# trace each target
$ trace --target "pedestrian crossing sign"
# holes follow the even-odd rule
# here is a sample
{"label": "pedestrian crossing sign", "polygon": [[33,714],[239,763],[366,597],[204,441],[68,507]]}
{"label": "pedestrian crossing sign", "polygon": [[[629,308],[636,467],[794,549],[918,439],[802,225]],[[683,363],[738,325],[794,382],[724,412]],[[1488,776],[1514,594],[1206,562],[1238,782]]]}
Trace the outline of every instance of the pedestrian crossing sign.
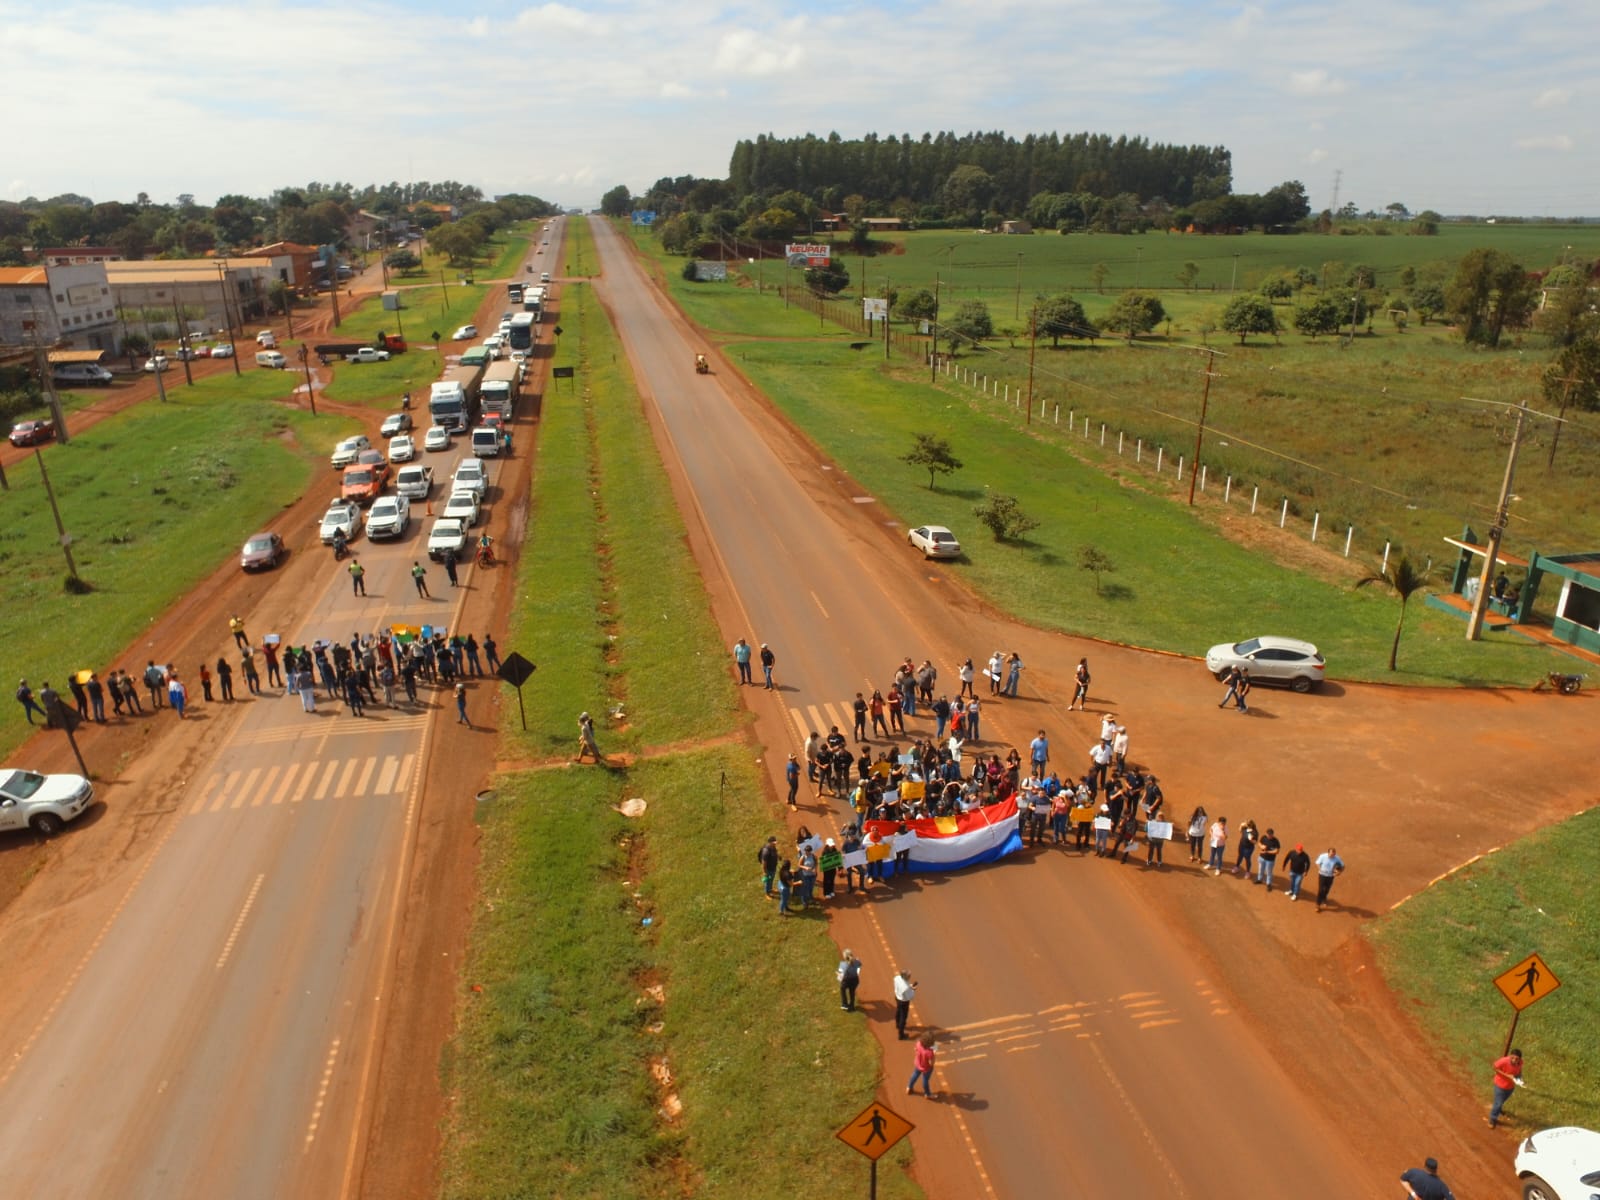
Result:
{"label": "pedestrian crossing sign", "polygon": [[913,1130],[913,1124],[881,1103],[873,1102],[836,1134],[839,1139],[874,1162]]}
{"label": "pedestrian crossing sign", "polygon": [[1560,981],[1536,952],[1495,978],[1495,985],[1519,1013],[1558,988]]}

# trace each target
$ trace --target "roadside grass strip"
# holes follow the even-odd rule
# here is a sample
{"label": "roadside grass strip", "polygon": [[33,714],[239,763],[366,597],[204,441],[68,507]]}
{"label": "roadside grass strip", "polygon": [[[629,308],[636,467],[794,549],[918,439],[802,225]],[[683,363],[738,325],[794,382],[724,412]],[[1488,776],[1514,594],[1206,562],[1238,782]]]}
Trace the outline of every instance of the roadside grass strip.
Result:
{"label": "roadside grass strip", "polygon": [[[79,596],[65,592],[66,564],[36,462],[30,456],[8,469],[7,520],[0,532],[0,643],[8,647],[13,676],[26,676],[35,687],[47,679],[63,691],[69,672],[140,666],[146,656],[117,658],[154,621],[228,559],[235,561],[244,540],[297,500],[326,460],[327,447],[354,427],[344,417],[316,417],[274,401],[285,392],[282,373],[246,371],[241,380],[230,373],[169,390],[166,403],[153,399],[107,418],[73,437],[70,444],[42,448],[79,574],[93,589]],[[18,710],[0,732],[0,751],[10,752],[32,732]]]}
{"label": "roadside grass strip", "polygon": [[1574,1125],[1600,1130],[1600,901],[1600,809],[1590,809],[1485,857],[1425,890],[1368,928],[1389,986],[1406,1000],[1427,1034],[1478,1092],[1486,1115],[1491,1097],[1491,1063],[1502,1054],[1513,1011],[1492,980],[1537,951],[1561,985],[1521,1013],[1514,1039],[1525,1055],[1527,1085],[1508,1101],[1506,1125],[1518,1134],[1549,1126]]}

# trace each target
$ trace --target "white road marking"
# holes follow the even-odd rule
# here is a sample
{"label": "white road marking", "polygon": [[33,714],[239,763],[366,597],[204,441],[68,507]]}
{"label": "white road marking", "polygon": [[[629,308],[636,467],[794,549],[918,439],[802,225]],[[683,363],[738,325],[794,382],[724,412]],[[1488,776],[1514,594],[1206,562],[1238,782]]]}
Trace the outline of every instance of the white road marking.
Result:
{"label": "white road marking", "polygon": [[227,961],[264,881],[264,874],[258,874],[255,879],[220,953],[214,968],[220,970]]}

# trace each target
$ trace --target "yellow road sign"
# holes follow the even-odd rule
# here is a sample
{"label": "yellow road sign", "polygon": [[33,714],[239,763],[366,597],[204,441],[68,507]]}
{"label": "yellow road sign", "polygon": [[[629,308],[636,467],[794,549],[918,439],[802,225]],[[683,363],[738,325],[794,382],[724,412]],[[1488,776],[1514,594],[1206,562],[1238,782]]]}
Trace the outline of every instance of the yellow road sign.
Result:
{"label": "yellow road sign", "polygon": [[1535,952],[1496,978],[1495,985],[1518,1012],[1522,1011],[1558,988],[1561,983],[1538,954]]}
{"label": "yellow road sign", "polygon": [[870,1159],[875,1161],[907,1135],[914,1128],[913,1124],[881,1103],[874,1102],[836,1134],[839,1139]]}

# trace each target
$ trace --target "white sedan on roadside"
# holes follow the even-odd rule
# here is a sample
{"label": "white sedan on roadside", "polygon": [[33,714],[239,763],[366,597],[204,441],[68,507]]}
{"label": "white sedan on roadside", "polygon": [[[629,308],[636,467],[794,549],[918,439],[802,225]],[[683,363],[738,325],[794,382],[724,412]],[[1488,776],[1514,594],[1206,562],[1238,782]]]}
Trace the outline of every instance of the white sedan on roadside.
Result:
{"label": "white sedan on roadside", "polygon": [[424,448],[428,451],[449,451],[451,443],[449,431],[441,425],[432,425],[427,429],[424,439]]}
{"label": "white sedan on roadside", "polygon": [[453,333],[452,340],[460,341],[465,340],[469,340],[477,336],[477,329],[475,325],[468,324],[460,327]]}
{"label": "white sedan on roadside", "polygon": [[926,559],[937,558],[953,559],[960,557],[962,551],[958,540],[948,528],[934,524],[913,528],[908,535],[908,543],[921,551]]}
{"label": "white sedan on roadside", "polygon": [[415,443],[411,435],[402,433],[390,439],[388,445],[388,456],[390,462],[403,462],[410,461],[415,457],[416,451]]}

